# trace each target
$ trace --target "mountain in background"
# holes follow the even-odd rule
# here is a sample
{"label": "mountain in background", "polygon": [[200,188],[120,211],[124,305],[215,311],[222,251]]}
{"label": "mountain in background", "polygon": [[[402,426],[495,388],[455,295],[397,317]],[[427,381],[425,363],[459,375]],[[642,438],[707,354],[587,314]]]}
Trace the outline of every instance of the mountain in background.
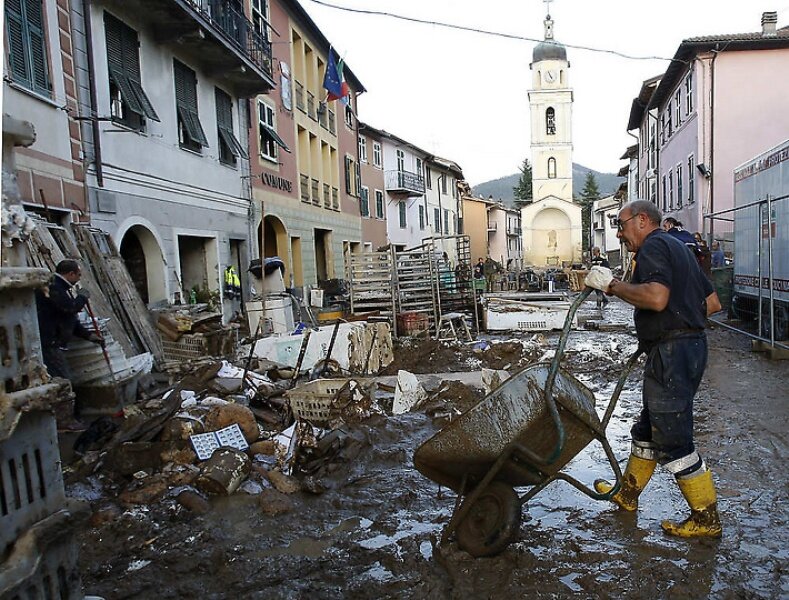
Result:
{"label": "mountain in background", "polygon": [[[602,173],[575,163],[573,163],[573,193],[577,198],[583,189],[587,173],[592,172],[596,178],[601,197],[613,194],[626,179],[611,173]],[[514,202],[513,188],[517,186],[520,172],[512,175],[482,183],[473,187],[472,192],[474,196],[487,198],[492,195],[494,200],[501,200],[505,205],[512,206]]]}

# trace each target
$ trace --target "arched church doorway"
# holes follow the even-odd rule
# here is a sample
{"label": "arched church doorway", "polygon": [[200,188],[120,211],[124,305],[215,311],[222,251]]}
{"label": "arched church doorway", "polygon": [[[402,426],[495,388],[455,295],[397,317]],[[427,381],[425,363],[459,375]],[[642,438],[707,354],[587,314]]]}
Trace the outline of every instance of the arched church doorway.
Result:
{"label": "arched church doorway", "polygon": [[532,240],[533,253],[537,259],[544,258],[544,265],[561,265],[561,261],[572,260],[573,249],[571,220],[565,212],[556,208],[547,208],[540,211],[534,218],[532,224],[533,235]]}
{"label": "arched church doorway", "polygon": [[129,272],[135,286],[146,304],[152,303],[167,299],[164,261],[162,251],[156,239],[149,229],[141,225],[135,225],[126,231],[120,243],[119,251]]}

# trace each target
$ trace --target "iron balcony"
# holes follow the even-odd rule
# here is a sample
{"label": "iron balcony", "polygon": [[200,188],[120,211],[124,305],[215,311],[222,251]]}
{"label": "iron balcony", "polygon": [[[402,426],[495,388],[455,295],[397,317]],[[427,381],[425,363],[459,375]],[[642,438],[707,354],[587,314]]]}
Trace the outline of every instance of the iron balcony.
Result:
{"label": "iron balcony", "polygon": [[135,0],[123,3],[127,7],[134,7],[136,15],[153,26],[155,37],[158,43],[177,43],[180,50],[190,57],[202,71],[222,81],[239,97],[249,97],[270,91],[275,85],[272,73],[272,44],[262,32],[257,31],[240,7],[229,0]]}
{"label": "iron balcony", "polygon": [[394,170],[385,172],[385,183],[386,191],[396,193],[406,193],[416,195],[424,194],[425,190],[425,184],[423,176],[419,174],[406,171]]}

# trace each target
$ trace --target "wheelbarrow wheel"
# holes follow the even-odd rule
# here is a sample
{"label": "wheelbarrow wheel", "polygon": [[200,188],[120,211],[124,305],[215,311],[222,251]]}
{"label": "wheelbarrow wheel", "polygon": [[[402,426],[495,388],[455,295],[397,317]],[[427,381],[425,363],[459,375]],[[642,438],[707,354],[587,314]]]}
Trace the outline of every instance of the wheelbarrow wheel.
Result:
{"label": "wheelbarrow wheel", "polygon": [[476,557],[493,556],[504,550],[513,540],[519,531],[521,518],[521,503],[514,489],[502,482],[494,481],[483,491],[456,530],[458,544],[460,548]]}

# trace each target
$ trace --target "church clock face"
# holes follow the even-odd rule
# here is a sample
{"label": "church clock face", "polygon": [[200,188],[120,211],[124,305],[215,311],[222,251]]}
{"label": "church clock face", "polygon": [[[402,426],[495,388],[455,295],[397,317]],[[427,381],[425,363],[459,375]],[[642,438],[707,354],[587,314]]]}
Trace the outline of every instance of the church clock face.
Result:
{"label": "church clock face", "polygon": [[554,70],[547,70],[544,74],[544,80],[548,83],[552,83],[556,81],[556,76],[557,78],[556,71]]}

